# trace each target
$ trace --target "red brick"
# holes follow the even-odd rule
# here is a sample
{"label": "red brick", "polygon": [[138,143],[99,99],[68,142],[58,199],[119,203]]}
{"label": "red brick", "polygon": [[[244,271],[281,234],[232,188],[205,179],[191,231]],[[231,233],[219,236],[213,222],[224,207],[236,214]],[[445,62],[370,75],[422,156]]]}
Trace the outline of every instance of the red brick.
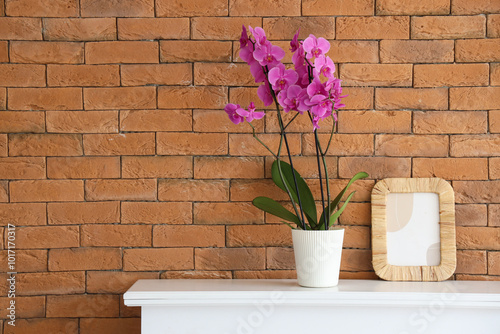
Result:
{"label": "red brick", "polygon": [[412,113],[409,111],[378,111],[376,110],[360,111],[340,110],[338,115],[338,129],[339,133],[407,133],[411,132],[411,123]]}
{"label": "red brick", "polygon": [[494,63],[496,64],[490,64],[490,84],[494,86],[499,86],[500,84],[500,64],[498,63]]}
{"label": "red brick", "polygon": [[87,271],[87,293],[102,293],[123,294],[139,279],[159,279],[159,272],[133,272],[111,271]]}
{"label": "red brick", "polygon": [[47,221],[46,216],[46,207],[45,203],[0,203],[0,225],[6,226],[8,224],[14,224],[15,226],[38,225],[46,225]]}
{"label": "red brick", "polygon": [[158,42],[148,41],[105,41],[103,42],[92,42],[86,43],[85,53],[86,64],[129,63],[159,63],[158,52]]}
{"label": "red brick", "polygon": [[491,275],[500,275],[500,252],[488,252],[488,274]]}
{"label": "red brick", "polygon": [[122,202],[121,207],[121,224],[135,224],[139,223],[148,224],[192,224],[192,203],[188,202]]}
{"label": "red brick", "polygon": [[500,135],[464,135],[462,136],[451,136],[450,149],[450,155],[457,157],[463,157],[472,156],[479,157],[484,156],[482,157],[496,156],[500,155]]}
{"label": "red brick", "polygon": [[455,195],[456,203],[500,203],[500,181],[454,181],[453,186],[455,191]]}
{"label": "red brick", "polygon": [[331,47],[328,56],[336,63],[379,63],[379,46],[377,41],[347,41],[330,41]]}
{"label": "red brick", "polygon": [[48,111],[46,114],[47,132],[64,133],[107,133],[118,132],[118,111]]}
{"label": "red brick", "polygon": [[84,43],[66,42],[50,42],[46,41],[40,42],[20,41],[18,42],[11,42],[10,47],[10,58],[11,62],[20,63],[54,64],[72,64],[83,63],[84,59]]}
{"label": "red brick", "polygon": [[25,132],[29,132],[36,133],[45,132],[45,114],[42,112],[30,112],[4,111],[0,113],[0,132],[8,133]]}
{"label": "red brick", "polygon": [[122,85],[127,86],[156,85],[188,85],[192,84],[192,64],[162,64],[160,65],[124,65],[121,67]]}
{"label": "red brick", "polygon": [[260,224],[264,222],[264,212],[254,206],[250,203],[239,203],[194,203],[194,224],[223,224],[227,225],[232,224]]}
{"label": "red brick", "polygon": [[409,17],[401,16],[371,16],[373,17],[368,16],[364,17],[339,17],[336,21],[336,38],[341,40],[346,39],[408,39],[410,35],[410,21]]}
{"label": "red brick", "polygon": [[8,41],[0,41],[0,62],[9,62],[8,47]]}
{"label": "red brick", "polygon": [[6,40],[42,40],[42,23],[40,18],[28,18],[6,17],[0,17],[0,38]]}
{"label": "red brick", "polygon": [[457,40],[455,48],[455,62],[500,62],[500,39],[465,39],[463,40]]}
{"label": "red brick", "polygon": [[[295,170],[299,172],[302,177],[306,179],[309,178],[319,178],[317,162],[316,156],[297,156],[293,158],[293,165]],[[328,171],[330,177],[337,177],[337,157],[325,157],[326,162]],[[274,161],[274,157],[266,157],[265,178],[272,178],[271,167]],[[322,174],[324,175],[323,161],[321,162]],[[287,158],[283,161],[290,162]]]}
{"label": "red brick", "polygon": [[194,265],[193,248],[160,248],[124,249],[124,270],[129,271],[140,271],[147,270],[151,271],[166,270],[185,270],[194,269]]}
{"label": "red brick", "polygon": [[289,201],[289,198],[287,194],[276,186],[272,181],[267,179],[251,180],[242,179],[238,179],[231,182],[230,195],[231,201],[240,201],[251,202],[255,197],[260,196],[264,196],[272,198],[278,201]]}
{"label": "red brick", "polygon": [[414,65],[414,87],[429,87],[452,86],[486,86],[489,82],[489,68],[488,64],[441,64],[437,65]]}
{"label": "red brick", "polygon": [[[373,187],[375,183],[373,180],[359,180],[350,187],[350,192],[356,192],[351,200],[354,202],[363,202],[370,201],[371,192]],[[342,190],[347,184],[349,180],[347,179],[338,179],[330,178],[329,184],[332,197],[334,197],[342,191]],[[319,180],[315,179],[309,182],[310,187],[314,198],[318,200],[321,198]]]}
{"label": "red brick", "polygon": [[153,247],[223,247],[225,246],[225,226],[205,226],[183,225],[162,225],[160,226],[155,226],[153,230]]}
{"label": "red brick", "polygon": [[94,180],[85,180],[85,194],[86,199],[91,201],[108,200],[156,200],[156,196],[157,188],[155,179],[94,179]]}
{"label": "red brick", "polygon": [[160,131],[164,132],[177,131],[191,131],[192,127],[192,118],[190,110],[122,110],[120,113],[120,130],[125,131]]}
{"label": "red brick", "polygon": [[118,248],[73,248],[71,249],[53,249],[49,251],[49,271],[66,271],[89,270],[105,270],[122,269],[122,259],[121,250]]}
{"label": "red brick", "polygon": [[[270,156],[272,154],[250,134],[229,134],[229,151],[230,155],[241,156]],[[257,134],[258,138],[263,142],[276,154],[278,150],[280,141],[280,136],[277,134]],[[296,155],[300,153],[300,134],[288,134],[287,137],[291,154]],[[282,154],[286,154],[285,146],[283,143]]]}
{"label": "red brick", "polygon": [[411,39],[448,39],[471,38],[481,38],[485,36],[486,28],[485,24],[486,20],[484,16],[416,16],[411,18]]}
{"label": "red brick", "polygon": [[[268,110],[276,110],[276,107],[272,104],[266,108],[263,103],[260,99],[257,94],[257,87],[231,87],[229,90],[229,94],[230,98],[229,102],[231,103],[238,104],[245,107],[249,105],[251,101],[254,102],[257,110],[267,109]],[[247,129],[247,126],[242,127]],[[221,106],[220,109],[224,109]],[[230,120],[227,117],[226,120]],[[241,123],[240,128],[242,124]]]}
{"label": "red brick", "polygon": [[40,158],[29,157],[25,158],[21,157],[11,157],[7,158],[0,158],[0,179],[44,179],[46,174],[46,168],[45,159],[40,157]]}
{"label": "red brick", "polygon": [[500,104],[500,87],[462,87],[458,88],[450,88],[450,109],[463,110],[480,110],[497,109]]}
{"label": "red brick", "polygon": [[178,41],[168,40],[160,42],[160,62],[193,62],[202,61],[215,62],[230,61],[231,59],[232,44],[228,41],[198,41],[182,40]]}
{"label": "red brick", "polygon": [[71,203],[48,203],[47,208],[49,224],[58,225],[85,224],[120,223],[120,202],[73,202]]}
{"label": "red brick", "polygon": [[272,246],[292,246],[292,241],[290,228],[284,224],[276,225],[234,225],[227,227],[227,247],[249,247]]}
{"label": "red brick", "polygon": [[119,296],[115,295],[57,295],[55,296],[47,296],[47,309],[46,313],[48,318],[57,317],[80,317],[84,318],[93,317],[117,317],[119,314]]}
{"label": "red brick", "polygon": [[[358,134],[354,135],[350,134],[334,134],[332,140],[329,150],[326,155],[370,155],[374,153],[373,144],[373,134]],[[303,155],[315,155],[316,153],[315,139],[313,134],[303,134]],[[325,150],[330,136],[329,134],[320,134],[318,136],[322,149]]]}
{"label": "red brick", "polygon": [[166,271],[161,274],[161,279],[232,279],[232,271]]}
{"label": "red brick", "polygon": [[167,180],[159,180],[158,189],[158,199],[161,201],[205,201],[229,201],[229,182],[225,180],[203,180],[181,179],[169,179]]}
{"label": "red brick", "polygon": [[41,65],[36,65],[0,64],[0,86],[21,87],[45,87],[45,66]]}
{"label": "red brick", "polygon": [[78,319],[62,318],[47,319],[45,318],[35,318],[33,319],[16,319],[15,327],[6,325],[5,331],[2,333],[6,334],[29,333],[42,333],[65,334],[76,334],[79,332],[78,327]]}
{"label": "red brick", "polygon": [[500,158],[490,158],[489,161],[489,173],[490,179],[500,179]]}
{"label": "red brick", "polygon": [[55,248],[59,248],[78,247],[80,235],[78,226],[32,226],[26,227],[16,228],[16,249],[32,249]]}
{"label": "red brick", "polygon": [[9,182],[7,181],[0,181],[0,202],[9,202]]}
{"label": "red brick", "polygon": [[19,295],[37,295],[60,294],[66,294],[85,293],[85,272],[52,272],[28,273],[18,274],[17,291]]}
{"label": "red brick", "polygon": [[339,226],[344,228],[345,232],[344,236],[343,247],[349,248],[364,249],[370,249],[371,237],[370,231],[370,227],[366,226]]}
{"label": "red brick", "polygon": [[380,43],[380,59],[382,63],[433,63],[454,62],[454,41],[441,41],[433,40],[429,41],[417,40],[382,40]]}
{"label": "red brick", "polygon": [[[246,26],[261,27],[262,25],[262,18],[238,17],[195,17],[191,19],[192,39],[201,40],[240,40],[242,25]],[[268,36],[269,39],[274,38],[269,35]],[[264,27],[264,29],[269,30]]]}
{"label": "red brick", "polygon": [[483,281],[500,281],[500,280],[499,276],[495,276],[479,275],[471,275],[461,274],[457,274],[456,276],[456,280],[464,280]]}
{"label": "red brick", "polygon": [[144,247],[151,246],[152,240],[152,227],[148,225],[84,225],[81,229],[81,240],[82,246],[87,247]]}
{"label": "red brick", "polygon": [[302,0],[302,15],[307,16],[347,16],[352,15],[356,16],[361,15],[372,15],[374,12],[374,0]]}
{"label": "red brick", "polygon": [[90,318],[86,319],[81,319],[80,324],[80,334],[133,334],[140,333],[141,324],[140,319],[136,318],[106,318],[102,319],[98,318]]}
{"label": "red brick", "polygon": [[81,0],[81,16],[86,17],[154,17],[154,0],[131,0],[109,1],[103,1]]}
{"label": "red brick", "polygon": [[389,177],[396,177],[407,178],[411,176],[411,162],[409,158],[397,158],[375,157],[368,158],[362,157],[347,157],[339,159],[339,178],[351,178],[357,173],[361,171],[367,172],[369,174],[369,178],[374,179],[381,179]]}
{"label": "red brick", "polygon": [[155,154],[155,138],[154,133],[124,133],[120,134],[87,134],[83,136],[83,142],[84,150],[86,155],[150,155]]}
{"label": "red brick", "polygon": [[84,98],[85,108],[89,110],[122,109],[133,109],[156,108],[156,87],[117,87],[115,88],[84,88]]}
{"label": "red brick", "polygon": [[29,0],[18,0],[16,1],[5,1],[5,13],[9,16],[22,16],[45,17],[63,17],[78,16],[79,14],[78,0],[41,0],[34,3]]}
{"label": "red brick", "polygon": [[[334,17],[326,17],[288,17],[266,18],[263,19],[263,27],[267,34],[267,37],[272,40],[291,40],[300,26],[300,32],[299,39],[305,39],[311,34],[322,37],[326,39],[335,39],[335,21]],[[252,24],[250,25],[254,26],[256,25]]]}
{"label": "red brick", "polygon": [[227,88],[223,87],[158,87],[158,107],[168,109],[184,109],[199,108],[203,109],[224,108],[228,101],[227,98],[228,95]]}
{"label": "red brick", "polygon": [[374,269],[371,262],[372,254],[371,250],[347,249],[343,249],[342,253],[341,266],[341,271],[369,271]]}
{"label": "red brick", "polygon": [[448,14],[450,10],[450,0],[441,0],[437,1],[433,0],[425,0],[417,2],[410,0],[382,0],[376,2],[376,15],[425,15]]}
{"label": "red brick", "polygon": [[479,14],[496,13],[500,13],[500,4],[494,1],[488,0],[477,0],[472,3],[466,0],[452,0],[452,14],[456,15],[459,14]]}
{"label": "red brick", "polygon": [[[249,126],[243,126],[240,124],[236,125],[229,121],[228,115],[222,110],[193,110],[193,127],[194,131],[199,132],[211,132],[234,133],[251,133],[253,129]],[[264,122],[262,121],[256,120],[252,122],[257,132],[263,132],[263,128]]]}
{"label": "red brick", "polygon": [[236,64],[232,63],[228,64],[224,63],[194,63],[194,85],[203,86],[207,85],[211,86],[226,85],[251,86],[256,86],[255,81],[250,72],[249,67],[245,64]]}
{"label": "red brick", "polygon": [[347,87],[343,89],[343,94],[348,96],[341,101],[346,105],[346,109],[362,110],[367,109],[374,109],[374,98],[373,100],[374,92],[374,88],[368,87],[367,88],[363,87]]}
{"label": "red brick", "polygon": [[493,110],[489,111],[489,129],[491,133],[500,133],[500,110]]}
{"label": "red brick", "polygon": [[412,86],[412,65],[398,64],[343,64],[340,69],[340,77],[343,81],[343,84],[349,86]]}
{"label": "red brick", "polygon": [[500,15],[496,14],[490,14],[492,15],[488,15],[487,28],[487,37],[492,38],[499,38],[500,36]]}
{"label": "red brick", "polygon": [[71,156],[80,155],[83,154],[80,135],[64,134],[11,134],[9,137],[9,152],[10,156]]}
{"label": "red brick", "polygon": [[14,181],[10,182],[10,198],[11,202],[37,202],[60,201],[83,201],[83,181],[77,180],[34,180],[32,181]]}
{"label": "red brick", "polygon": [[454,111],[430,111],[424,112],[415,110],[413,118],[413,129],[415,133],[424,134],[457,134],[480,133],[486,133],[488,127],[487,112],[475,111],[468,112]]}
{"label": "red brick", "polygon": [[157,134],[157,154],[166,155],[226,155],[228,152],[228,141],[227,134],[219,133],[193,133],[161,132]]}
{"label": "red brick", "polygon": [[457,267],[454,273],[465,274],[487,274],[487,268],[486,251],[473,251],[467,250],[465,251],[461,250],[457,250]]}
{"label": "red brick", "polygon": [[[47,250],[41,250],[36,249],[32,250],[16,250],[15,257],[15,272],[46,272],[48,259],[47,254]],[[7,264],[8,255],[8,251],[6,250],[0,252],[2,256],[0,261],[0,265],[2,265],[2,268],[8,268],[8,262]]]}
{"label": "red brick", "polygon": [[271,0],[257,0],[250,3],[242,0],[229,0],[229,15],[232,16],[301,16],[301,0],[283,0],[278,3]]}
{"label": "red brick", "polygon": [[[375,101],[376,109],[388,110],[409,109],[438,110],[444,110],[448,109],[448,89],[446,88],[418,89],[408,88],[377,88],[375,94]],[[456,108],[450,107],[453,109],[458,109]]]}
{"label": "red brick", "polygon": [[435,177],[439,177],[448,180],[484,180],[488,179],[488,163],[487,159],[476,159],[444,158],[431,159],[427,158],[413,158],[413,177],[420,177],[424,178]]}
{"label": "red brick", "polygon": [[266,247],[266,257],[267,269],[276,269],[280,270],[287,269],[295,269],[295,260],[294,255],[293,248],[277,247]]}
{"label": "red brick", "polygon": [[457,248],[467,250],[471,249],[472,250],[476,249],[481,250],[500,250],[500,244],[497,242],[500,238],[500,229],[492,227],[466,227],[456,226]]}
{"label": "red brick", "polygon": [[448,149],[449,141],[447,136],[431,135],[416,135],[412,136],[396,135],[377,135],[375,143],[375,152],[377,155],[396,156],[427,157],[439,157],[448,155]]}
{"label": "red brick", "polygon": [[127,178],[189,178],[193,176],[192,157],[172,156],[153,156],[149,157],[122,157],[122,177]]}
{"label": "red brick", "polygon": [[119,86],[120,82],[119,65],[48,65],[47,74],[47,82],[49,86]]}
{"label": "red brick", "polygon": [[201,0],[194,0],[187,2],[180,0],[156,0],[156,15],[159,17],[185,17],[208,16],[228,16],[228,2],[224,0],[216,0],[209,2]]}
{"label": "red brick", "polygon": [[248,270],[265,269],[265,261],[266,259],[265,248],[197,248],[195,251],[195,268],[201,270]]}
{"label": "red brick", "polygon": [[252,157],[196,157],[194,163],[194,177],[197,179],[212,179],[245,178],[262,178],[264,175],[264,166],[262,158]]}
{"label": "red brick", "polygon": [[375,274],[375,271],[351,272],[341,271],[339,277],[341,279],[365,279],[376,280],[380,278]]}
{"label": "red brick", "polygon": [[[45,316],[45,296],[21,297],[16,297],[15,301],[16,305],[16,317],[23,318],[39,318]],[[10,305],[11,298],[5,297],[0,297],[0,306],[2,310],[5,315],[0,316],[1,318],[11,320],[6,317],[7,313],[7,309]]]}
{"label": "red brick", "polygon": [[371,203],[356,203],[350,202],[340,217],[339,222],[343,225],[371,225]]}
{"label": "red brick", "polygon": [[247,270],[243,271],[234,271],[234,278],[237,279],[297,279],[296,270],[255,270],[257,271],[252,270],[248,271]]}
{"label": "red brick", "polygon": [[45,40],[64,41],[92,41],[115,40],[117,35],[116,22],[116,18],[47,18],[43,20],[43,35]]}
{"label": "red brick", "polygon": [[8,88],[8,108],[11,110],[79,110],[83,109],[82,92],[82,88]]}
{"label": "red brick", "polygon": [[120,161],[119,157],[79,157],[61,158],[55,157],[53,158],[47,158],[47,177],[54,179],[76,179],[99,178],[120,178]]}
{"label": "red brick", "polygon": [[189,18],[118,18],[118,38],[121,40],[140,40],[171,39],[189,39],[190,25]]}
{"label": "red brick", "polygon": [[[461,204],[456,206],[455,204],[456,226],[488,226],[488,209],[485,204]],[[489,208],[493,207],[491,204]]]}

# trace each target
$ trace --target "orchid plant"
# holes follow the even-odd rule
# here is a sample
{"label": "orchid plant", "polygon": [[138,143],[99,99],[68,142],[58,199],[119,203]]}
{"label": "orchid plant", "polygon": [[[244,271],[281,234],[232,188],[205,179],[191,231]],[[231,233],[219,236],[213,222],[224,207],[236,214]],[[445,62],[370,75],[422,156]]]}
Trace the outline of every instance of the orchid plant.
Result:
{"label": "orchid plant", "polygon": [[[249,27],[250,36],[244,25],[240,40],[240,58],[248,64],[256,83],[262,83],[257,90],[258,96],[265,106],[275,103],[281,136],[277,154],[259,139],[251,122],[255,119],[262,119],[266,114],[262,111],[257,111],[252,101],[246,110],[237,104],[228,103],[224,109],[232,122],[238,124],[246,121],[253,128],[253,135],[275,158],[272,168],[272,179],[277,186],[289,195],[294,213],[269,197],[258,197],[253,200],[254,205],[264,211],[285,220],[290,227],[306,230],[327,230],[333,225],[355,193],[350,193],[340,206],[341,201],[351,184],[359,179],[367,177],[368,173],[360,172],[355,175],[335,198],[331,201],[328,172],[325,158],[331,143],[337,122],[337,110],[345,105],[341,103],[342,95],[341,80],[335,77],[335,64],[326,54],[331,46],[326,39],[310,35],[303,41],[298,41],[299,29],[290,43],[294,68],[290,70],[281,62],[285,55],[285,51],[268,40],[263,29]],[[294,168],[285,129],[302,114],[310,119],[314,136],[322,205],[322,213],[318,220],[316,204],[311,191],[306,182]],[[332,118],[332,130],[325,150],[323,150],[319,140],[317,131],[320,127],[320,122],[328,118]],[[281,159],[283,143],[287,153],[290,164]],[[285,124],[282,112],[294,114],[290,121]],[[326,182],[326,195],[323,185],[323,178]]]}

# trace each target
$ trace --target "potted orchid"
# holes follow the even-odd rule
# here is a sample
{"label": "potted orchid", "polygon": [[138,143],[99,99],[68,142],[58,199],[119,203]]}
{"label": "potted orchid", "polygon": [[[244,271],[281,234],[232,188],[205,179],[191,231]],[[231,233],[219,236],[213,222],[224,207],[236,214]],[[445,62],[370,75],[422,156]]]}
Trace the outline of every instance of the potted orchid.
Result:
{"label": "potted orchid", "polygon": [[[293,68],[287,68],[281,61],[285,55],[285,51],[268,41],[264,29],[249,27],[250,37],[244,25],[240,40],[240,58],[248,63],[256,83],[262,83],[256,92],[266,107],[275,103],[277,119],[280,129],[280,140],[277,152],[272,150],[260,140],[251,121],[265,117],[264,111],[257,111],[252,101],[246,110],[239,105],[230,103],[226,105],[225,110],[232,122],[238,124],[246,121],[253,128],[253,136],[273,155],[275,160],[272,166],[272,179],[277,186],[288,194],[293,212],[287,209],[277,201],[267,197],[258,197],[253,200],[253,205],[268,213],[283,219],[285,223],[291,227],[299,285],[322,287],[336,285],[338,280],[344,229],[332,227],[353,196],[353,191],[341,202],[351,184],[357,180],[369,176],[363,172],[356,174],[332,201],[331,197],[327,165],[325,158],[331,143],[337,122],[337,110],[345,105],[341,103],[342,95],[341,80],[335,77],[335,64],[326,54],[330,48],[329,41],[310,35],[303,41],[298,40],[299,30],[290,42]],[[319,217],[315,200],[307,183],[293,167],[293,160],[289,147],[286,129],[300,116],[309,118],[314,136],[322,206]],[[331,117],[333,124],[328,142],[324,150],[320,143],[317,131],[320,127],[321,121]],[[283,113],[292,113],[291,120],[285,123]],[[281,160],[283,147],[285,148],[288,162]]]}

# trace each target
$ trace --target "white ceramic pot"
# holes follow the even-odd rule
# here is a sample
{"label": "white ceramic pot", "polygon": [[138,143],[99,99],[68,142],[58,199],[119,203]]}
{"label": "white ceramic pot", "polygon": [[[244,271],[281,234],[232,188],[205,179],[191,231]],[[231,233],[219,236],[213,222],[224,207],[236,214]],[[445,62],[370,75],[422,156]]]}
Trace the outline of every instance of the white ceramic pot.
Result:
{"label": "white ceramic pot", "polygon": [[344,228],[337,228],[329,230],[292,230],[293,244],[297,274],[298,284],[305,287],[332,287],[338,284],[340,268],[342,248],[344,235]]}

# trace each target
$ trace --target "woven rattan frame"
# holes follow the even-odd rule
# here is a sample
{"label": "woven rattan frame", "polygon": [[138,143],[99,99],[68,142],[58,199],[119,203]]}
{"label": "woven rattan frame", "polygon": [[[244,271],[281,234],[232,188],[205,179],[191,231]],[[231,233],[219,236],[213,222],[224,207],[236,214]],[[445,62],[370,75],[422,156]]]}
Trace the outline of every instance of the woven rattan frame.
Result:
{"label": "woven rattan frame", "polygon": [[[440,281],[448,279],[454,273],[456,266],[456,247],[454,191],[449,183],[439,178],[388,178],[380,181],[374,186],[371,197],[372,219],[372,246],[373,250],[372,259],[374,269],[377,275],[384,280],[403,281]],[[441,251],[441,260],[439,266],[396,266],[388,264],[387,255],[387,234],[386,209],[387,197],[389,193],[414,193],[429,192],[439,194],[439,204]]]}

